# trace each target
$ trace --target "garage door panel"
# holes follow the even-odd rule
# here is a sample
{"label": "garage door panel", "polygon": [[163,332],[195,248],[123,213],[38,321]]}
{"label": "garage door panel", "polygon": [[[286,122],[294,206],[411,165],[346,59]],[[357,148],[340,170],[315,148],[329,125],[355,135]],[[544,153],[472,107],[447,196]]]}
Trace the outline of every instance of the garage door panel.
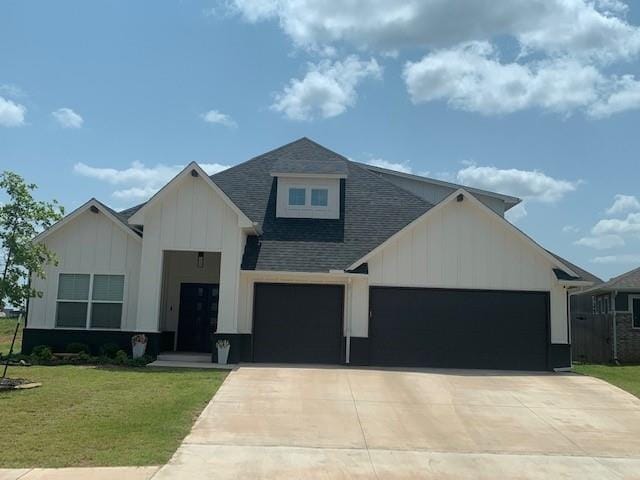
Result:
{"label": "garage door panel", "polygon": [[515,292],[372,287],[370,294],[371,310],[370,333],[370,362],[375,365],[475,368],[546,369],[548,294],[541,292]]}
{"label": "garage door panel", "polygon": [[340,363],[342,350],[342,319],[344,291],[342,285],[285,284],[256,284],[254,290],[253,356],[255,362],[294,363]]}

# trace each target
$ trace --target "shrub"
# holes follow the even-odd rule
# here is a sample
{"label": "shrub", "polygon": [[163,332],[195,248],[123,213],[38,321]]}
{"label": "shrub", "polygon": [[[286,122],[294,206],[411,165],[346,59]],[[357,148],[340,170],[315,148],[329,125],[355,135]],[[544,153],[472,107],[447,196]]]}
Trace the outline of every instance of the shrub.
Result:
{"label": "shrub", "polygon": [[86,352],[85,351],[80,351],[77,358],[79,364],[80,363],[84,363],[82,364],[91,363],[95,363],[95,358],[97,357],[93,357]]}
{"label": "shrub", "polygon": [[121,351],[120,346],[114,343],[105,343],[101,348],[101,354],[104,356],[111,358],[115,358],[117,353]]}
{"label": "shrub", "polygon": [[131,367],[143,367],[152,362],[153,358],[151,356],[145,355],[144,356],[134,359],[132,358],[127,360],[127,365]]}
{"label": "shrub", "polygon": [[41,362],[46,362],[51,361],[53,357],[51,347],[44,345],[39,345],[34,347],[32,352],[32,356],[36,361]]}
{"label": "shrub", "polygon": [[89,346],[83,343],[77,342],[72,342],[67,345],[66,350],[67,353],[86,353],[86,354],[90,353],[90,349]]}
{"label": "shrub", "polygon": [[127,354],[124,350],[118,350],[115,355],[114,359],[114,363],[118,365],[123,365],[127,364],[128,360],[129,360]]}

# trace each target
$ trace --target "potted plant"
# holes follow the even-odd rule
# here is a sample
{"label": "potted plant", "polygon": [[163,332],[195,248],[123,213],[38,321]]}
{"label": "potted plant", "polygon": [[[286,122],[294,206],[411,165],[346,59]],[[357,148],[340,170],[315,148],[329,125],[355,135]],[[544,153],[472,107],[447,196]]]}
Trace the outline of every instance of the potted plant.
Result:
{"label": "potted plant", "polygon": [[137,334],[132,337],[132,357],[135,359],[143,357],[145,354],[148,341],[146,335],[142,334]]}
{"label": "potted plant", "polygon": [[230,347],[230,342],[226,339],[221,339],[216,342],[216,344],[218,355],[218,364],[227,364]]}

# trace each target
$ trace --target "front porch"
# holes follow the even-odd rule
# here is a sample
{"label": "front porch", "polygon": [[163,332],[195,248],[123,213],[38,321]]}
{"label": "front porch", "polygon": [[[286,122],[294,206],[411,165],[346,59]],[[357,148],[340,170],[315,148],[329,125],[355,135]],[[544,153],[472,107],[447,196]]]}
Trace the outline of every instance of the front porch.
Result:
{"label": "front porch", "polygon": [[238,366],[234,364],[224,364],[212,363],[212,357],[210,353],[185,352],[173,351],[159,353],[155,361],[147,365],[149,367],[176,368],[216,369],[233,370]]}
{"label": "front porch", "polygon": [[171,341],[164,344],[166,351],[160,354],[157,360],[165,362],[211,363],[213,337],[218,325],[221,252],[205,252],[168,250],[163,252],[162,284],[159,314],[159,328],[165,337],[171,337]]}

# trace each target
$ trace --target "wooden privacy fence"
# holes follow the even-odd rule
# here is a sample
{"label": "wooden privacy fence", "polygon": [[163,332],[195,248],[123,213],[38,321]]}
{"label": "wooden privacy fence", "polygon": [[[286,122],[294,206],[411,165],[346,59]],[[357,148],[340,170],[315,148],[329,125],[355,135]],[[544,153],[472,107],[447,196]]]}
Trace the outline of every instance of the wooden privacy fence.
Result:
{"label": "wooden privacy fence", "polygon": [[571,318],[572,354],[572,360],[575,362],[592,363],[609,363],[613,360],[612,343],[612,333],[611,329],[612,321],[612,315],[608,314],[576,313],[572,313]]}

